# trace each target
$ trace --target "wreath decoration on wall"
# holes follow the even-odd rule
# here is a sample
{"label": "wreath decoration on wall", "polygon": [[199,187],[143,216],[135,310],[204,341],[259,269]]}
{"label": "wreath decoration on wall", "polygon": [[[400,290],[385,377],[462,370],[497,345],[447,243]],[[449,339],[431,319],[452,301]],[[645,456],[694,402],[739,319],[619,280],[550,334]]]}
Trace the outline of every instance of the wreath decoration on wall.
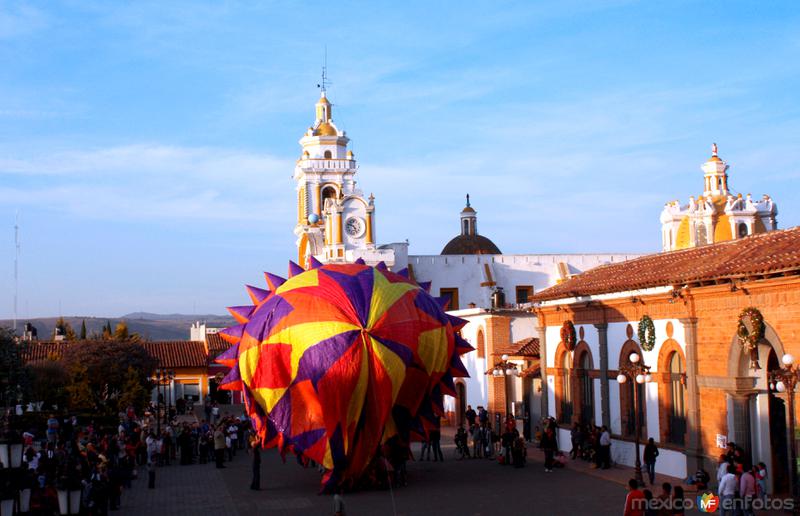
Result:
{"label": "wreath decoration on wall", "polygon": [[649,315],[644,315],[639,322],[638,327],[638,332],[637,332],[639,341],[642,347],[646,351],[650,351],[654,348],[656,339],[654,322]]}
{"label": "wreath decoration on wall", "polygon": [[563,323],[560,331],[560,335],[561,339],[568,351],[573,351],[576,345],[577,338],[575,328],[573,322],[568,320]]}
{"label": "wreath decoration on wall", "polygon": [[737,334],[743,351],[749,353],[753,369],[760,369],[757,350],[759,341],[764,337],[765,327],[762,314],[756,307],[747,307],[740,314],[738,320]]}

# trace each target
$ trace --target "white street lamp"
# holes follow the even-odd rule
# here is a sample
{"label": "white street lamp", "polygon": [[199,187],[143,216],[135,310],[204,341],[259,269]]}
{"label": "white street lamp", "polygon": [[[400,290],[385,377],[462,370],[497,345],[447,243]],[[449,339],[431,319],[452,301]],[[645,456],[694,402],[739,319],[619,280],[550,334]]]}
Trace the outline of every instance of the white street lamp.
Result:
{"label": "white street lamp", "polygon": [[640,357],[637,353],[633,352],[635,353],[631,353],[629,357],[630,361],[630,362],[635,364],[639,362],[640,358]]}
{"label": "white street lamp", "polygon": [[621,384],[624,384],[627,380],[627,379],[626,375],[622,374],[619,374],[617,377],[617,382]]}
{"label": "white street lamp", "polygon": [[786,353],[788,354],[783,355],[782,359],[782,363],[787,366],[791,366],[794,362],[794,357],[790,354]]}

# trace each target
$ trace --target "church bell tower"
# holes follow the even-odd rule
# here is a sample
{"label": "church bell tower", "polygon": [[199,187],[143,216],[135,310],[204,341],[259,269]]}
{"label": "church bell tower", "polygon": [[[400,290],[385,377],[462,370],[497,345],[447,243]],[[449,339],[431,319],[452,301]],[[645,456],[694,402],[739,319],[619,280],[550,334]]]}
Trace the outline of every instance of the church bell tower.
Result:
{"label": "church bell tower", "polygon": [[294,174],[297,196],[297,222],[294,232],[297,237],[298,263],[306,267],[311,256],[324,263],[337,262],[352,262],[360,258],[369,263],[386,262],[389,266],[393,261],[393,252],[375,249],[375,209],[373,195],[366,199],[361,190],[356,188],[355,174],[358,168],[353,152],[348,149],[349,140],[344,131],[338,129],[333,120],[332,111],[333,106],[327,97],[325,86],[323,81],[320,97],[315,106],[316,119],[300,140],[302,154],[296,163]]}

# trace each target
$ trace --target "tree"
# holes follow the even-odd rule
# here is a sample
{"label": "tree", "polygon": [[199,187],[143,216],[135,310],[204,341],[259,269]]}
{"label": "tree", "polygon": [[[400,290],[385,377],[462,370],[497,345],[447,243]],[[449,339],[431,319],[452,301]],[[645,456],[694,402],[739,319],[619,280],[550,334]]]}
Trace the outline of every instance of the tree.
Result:
{"label": "tree", "polygon": [[116,413],[127,408],[121,404],[121,397],[127,388],[125,384],[132,380],[128,375],[128,368],[133,369],[140,385],[149,392],[151,378],[157,362],[140,344],[129,341],[95,341],[82,346],[71,346],[65,351],[64,360],[71,377],[71,382],[79,384],[85,367],[85,376],[93,400],[109,413]]}
{"label": "tree", "polygon": [[119,410],[124,410],[132,406],[137,414],[142,414],[144,409],[150,398],[150,391],[142,383],[140,376],[135,369],[129,366],[126,372],[123,386],[119,401]]}
{"label": "tree", "polygon": [[73,362],[68,365],[67,369],[69,377],[69,382],[65,387],[68,397],[68,403],[71,410],[94,410],[98,403],[99,399],[93,391],[88,368],[83,364],[79,362]]}
{"label": "tree", "polygon": [[56,322],[55,328],[53,334],[53,339],[55,340],[56,335],[60,335],[64,336],[64,340],[73,341],[77,339],[77,335],[69,322],[65,320],[62,315]]}
{"label": "tree", "polygon": [[114,334],[114,340],[123,341],[128,340],[129,336],[129,332],[127,324],[125,321],[120,321],[116,326]]}
{"label": "tree", "polygon": [[13,332],[7,328],[0,328],[0,406],[5,407],[9,407],[23,400],[28,389],[29,383],[28,371],[23,365],[19,346],[15,340]]}
{"label": "tree", "polygon": [[83,341],[87,339],[87,330],[85,320],[85,318],[82,322],[80,332],[80,340]]}
{"label": "tree", "polygon": [[49,357],[46,359],[29,363],[27,367],[29,371],[31,382],[31,401],[38,402],[42,402],[42,410],[48,410],[55,407],[63,408],[67,400],[67,386],[70,378],[66,369],[62,363],[55,357]]}
{"label": "tree", "polygon": [[106,324],[103,328],[102,333],[102,339],[105,340],[110,340],[113,338],[113,334],[110,321],[107,320]]}

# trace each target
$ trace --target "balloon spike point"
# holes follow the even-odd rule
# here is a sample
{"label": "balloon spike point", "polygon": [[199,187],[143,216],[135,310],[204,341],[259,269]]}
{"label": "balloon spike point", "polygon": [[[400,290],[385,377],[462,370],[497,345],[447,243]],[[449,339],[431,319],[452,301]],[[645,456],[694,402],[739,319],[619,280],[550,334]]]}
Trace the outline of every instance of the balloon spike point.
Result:
{"label": "balloon spike point", "polygon": [[245,306],[240,306],[228,307],[228,310],[234,318],[240,323],[244,323],[248,322],[251,315],[255,307],[251,305],[247,305]]}
{"label": "balloon spike point", "polygon": [[366,265],[366,263],[363,258],[357,258],[354,263],[360,265]]}
{"label": "balloon spike point", "polygon": [[409,274],[408,268],[403,268],[395,273],[407,279],[409,279],[410,275]]}
{"label": "balloon spike point", "polygon": [[269,296],[271,292],[268,290],[262,289],[251,285],[247,285],[246,289],[251,299],[254,304],[259,304],[265,300]]}
{"label": "balloon spike point", "polygon": [[450,297],[448,296],[443,296],[441,297],[434,297],[435,300],[442,310],[447,310],[448,307],[450,303]]}
{"label": "balloon spike point", "polygon": [[431,281],[427,281],[425,282],[420,282],[418,283],[419,287],[423,289],[426,293],[430,293],[432,283]]}
{"label": "balloon spike point", "polygon": [[315,269],[323,266],[323,263],[321,262],[317,259],[312,256],[309,259],[310,267],[311,269]]}
{"label": "balloon spike point", "polygon": [[290,278],[295,276],[296,275],[300,274],[306,270],[301,267],[301,266],[290,260],[288,266],[288,277]]}
{"label": "balloon spike point", "polygon": [[388,269],[387,265],[382,261],[381,261],[376,265],[376,269],[383,271],[387,271]]}
{"label": "balloon spike point", "polygon": [[244,334],[245,325],[241,324],[223,329],[219,333],[223,339],[232,344],[236,344],[240,341]]}
{"label": "balloon spike point", "polygon": [[268,285],[270,290],[274,292],[276,289],[286,282],[286,279],[274,274],[269,272],[265,272],[264,274]]}

